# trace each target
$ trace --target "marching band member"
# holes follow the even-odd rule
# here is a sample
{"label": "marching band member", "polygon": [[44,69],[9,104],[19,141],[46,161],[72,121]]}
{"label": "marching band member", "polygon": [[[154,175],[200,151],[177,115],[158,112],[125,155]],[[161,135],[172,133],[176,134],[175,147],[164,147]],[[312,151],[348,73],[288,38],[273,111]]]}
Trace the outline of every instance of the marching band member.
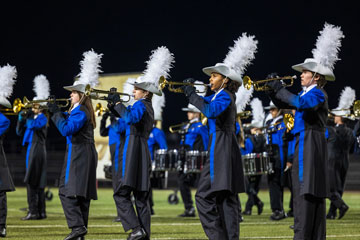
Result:
{"label": "marching band member", "polygon": [[15,67],[8,65],[0,68],[0,237],[6,237],[7,233],[6,229],[7,209],[7,199],[6,192],[15,191],[15,187],[9,170],[6,157],[3,146],[4,137],[10,125],[10,120],[5,117],[1,110],[5,108],[11,109],[12,105],[7,98],[11,96],[13,89],[13,85],[15,84],[17,72]]}
{"label": "marching band member", "polygon": [[336,133],[336,140],[332,148],[329,148],[329,155],[333,155],[333,157],[329,159],[330,198],[331,202],[329,211],[327,215],[327,219],[335,219],[337,210],[339,208],[339,215],[338,219],[341,219],[349,209],[342,197],[344,190],[346,177],[349,164],[349,153],[351,148],[355,142],[355,138],[351,129],[346,126],[345,121],[345,117],[350,114],[350,108],[355,100],[355,90],[349,87],[345,87],[341,94],[339,101],[339,106],[331,111],[334,116],[335,129]]}
{"label": "marching band member", "polygon": [[[207,160],[201,173],[197,192],[195,196],[200,219],[204,230],[209,239],[239,239],[239,218],[238,209],[239,205],[237,193],[244,192],[244,179],[240,152],[235,134],[235,121],[236,115],[235,94],[242,83],[241,76],[246,67],[254,57],[257,46],[257,42],[253,36],[248,36],[244,33],[239,39],[235,41],[235,46],[231,48],[223,63],[219,63],[214,66],[204,68],[202,71],[210,77],[211,90],[216,93],[207,97],[201,97],[197,95],[194,86],[184,86],[184,92],[190,103],[199,109],[208,119],[209,132],[210,136],[209,143],[209,155]],[[195,79],[185,79],[184,82],[194,83]]]}
{"label": "marching band member", "polygon": [[[286,217],[283,207],[283,172],[285,168],[285,157],[284,150],[283,135],[286,129],[283,120],[282,110],[277,108],[271,101],[270,104],[266,109],[268,109],[272,117],[273,118],[266,123],[268,133],[267,138],[270,160],[274,165],[274,172],[268,175],[268,182],[270,198],[270,203],[272,211],[270,218],[272,220],[280,220]],[[273,74],[272,76],[268,76],[268,78],[274,78]]]}
{"label": "marching band member", "polygon": [[[186,111],[189,122],[184,128],[185,132],[184,141],[179,144],[183,146],[186,151],[193,150],[198,150],[199,152],[206,151],[208,146],[209,136],[207,127],[203,125],[200,119],[200,112],[194,105],[188,104],[187,108],[182,108],[182,111]],[[195,210],[192,200],[190,186],[195,182],[196,178],[196,174],[188,173],[184,173],[184,171],[179,171],[178,176],[178,182],[179,188],[184,205],[185,209],[184,213],[180,214],[179,217],[195,217]]]}
{"label": "marching band member", "polygon": [[298,64],[291,67],[295,70],[301,72],[301,83],[303,90],[298,95],[294,95],[284,88],[280,81],[271,81],[266,84],[274,90],[268,93],[276,106],[287,109],[296,108],[295,123],[293,132],[296,138],[296,143],[292,173],[294,200],[294,239],[326,239],[326,209],[325,198],[329,196],[328,164],[327,153],[327,145],[325,137],[325,128],[328,112],[328,107],[327,94],[323,88],[327,81],[334,81],[333,67],[336,60],[341,41],[344,36],[340,28],[326,23],[320,36],[317,40],[316,47],[312,52],[314,57],[305,59],[304,63]]}
{"label": "marching band member", "polygon": [[[43,104],[32,104],[32,109],[30,110],[24,110],[19,113],[16,131],[19,136],[23,136],[23,146],[27,145],[26,160],[26,171],[24,181],[27,186],[27,198],[29,211],[25,217],[21,218],[23,220],[33,220],[46,218],[45,192],[44,191],[47,181],[47,173],[46,175],[47,161],[46,142],[48,123],[48,119],[46,111],[43,107]],[[36,94],[33,100],[44,100],[48,99],[50,92],[49,82],[44,75],[37,75],[34,80],[34,90]]]}
{"label": "marching band member", "polygon": [[[251,153],[262,153],[266,151],[266,140],[264,134],[262,133],[262,129],[264,125],[264,121],[265,115],[262,103],[258,98],[254,98],[251,102],[251,106],[253,115],[253,118],[250,124],[250,135],[246,137],[245,144],[244,148],[241,148],[241,154],[244,155]],[[261,180],[262,175],[253,175],[247,177],[247,181],[246,192],[248,196],[248,201],[247,199],[245,210],[243,213],[245,215],[251,215],[253,206],[256,205],[258,209],[257,213],[260,215],[263,210],[264,204],[257,195],[259,191],[259,187]]]}
{"label": "marching band member", "polygon": [[[108,106],[113,112],[123,118],[126,123],[126,136],[123,148],[122,156],[117,174],[118,185],[114,194],[114,198],[120,210],[120,215],[125,233],[132,228],[132,232],[129,234],[128,239],[141,239],[150,238],[150,211],[148,199],[149,195],[151,163],[151,158],[147,143],[154,121],[154,114],[151,101],[153,94],[161,95],[158,84],[160,76],[169,77],[168,73],[174,61],[174,57],[166,47],[160,47],[153,51],[147,64],[147,68],[143,75],[134,84],[133,94],[136,101],[132,106],[125,107],[121,102],[119,95],[113,94],[108,95],[109,102]],[[131,201],[131,192],[135,199],[136,213]]]}
{"label": "marching band member", "polygon": [[59,189],[59,195],[67,222],[68,226],[72,231],[64,240],[76,239],[79,238],[83,239],[87,232],[90,203],[91,199],[97,200],[96,177],[96,170],[98,158],[94,143],[94,128],[96,127],[95,116],[92,104],[91,98],[85,95],[85,88],[88,83],[92,88],[98,84],[98,76],[102,54],[98,54],[91,50],[83,54],[84,58],[81,63],[82,68],[78,78],[72,86],[66,86],[63,88],[71,92],[71,105],[69,111],[65,113],[60,112],[59,106],[52,102],[48,103],[49,110],[52,114],[51,118],[61,134],[66,137],[67,145],[64,163],[60,178]]}
{"label": "marching band member", "polygon": [[[158,149],[162,149],[167,150],[168,148],[164,131],[161,129],[162,117],[162,109],[165,105],[165,95],[162,91],[162,96],[153,95],[152,101],[152,105],[154,110],[154,119],[155,121],[147,142],[149,149],[151,157],[152,163],[155,161],[154,156],[154,152]],[[155,214],[153,207],[154,205],[152,188],[156,186],[161,186],[161,181],[162,181],[161,177],[154,172],[153,171],[150,177],[151,182],[150,186],[149,197],[150,209],[151,215]]]}
{"label": "marching band member", "polygon": [[[105,112],[102,117],[100,124],[100,135],[104,137],[108,136],[109,138],[109,146],[111,158],[112,168],[111,167],[112,173],[112,184],[114,191],[116,184],[116,180],[114,172],[115,167],[118,163],[121,149],[120,146],[122,138],[121,139],[121,134],[124,133],[125,129],[125,123],[123,119],[115,117],[115,115],[110,112]],[[121,222],[120,216],[119,213],[119,209],[116,204],[117,213],[117,217],[112,221],[117,222]],[[109,117],[110,117],[110,125],[106,126],[106,122]]]}

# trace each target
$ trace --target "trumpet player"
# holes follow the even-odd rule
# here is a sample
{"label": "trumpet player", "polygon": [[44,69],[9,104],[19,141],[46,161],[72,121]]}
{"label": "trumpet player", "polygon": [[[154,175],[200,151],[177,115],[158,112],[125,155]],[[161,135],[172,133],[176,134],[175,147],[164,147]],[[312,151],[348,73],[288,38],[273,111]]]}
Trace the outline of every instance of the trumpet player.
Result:
{"label": "trumpet player", "polygon": [[341,40],[344,36],[340,28],[326,23],[317,41],[315,49],[312,50],[313,58],[308,58],[302,63],[292,66],[294,70],[301,72],[301,85],[303,89],[297,96],[286,90],[279,81],[271,81],[265,84],[273,90],[268,93],[274,104],[280,108],[290,109],[294,108],[296,109],[293,133],[295,134],[296,142],[292,171],[293,190],[294,198],[294,239],[316,239],[318,240],[326,238],[326,209],[325,198],[329,197],[328,163],[327,152],[327,145],[325,135],[325,126],[328,114],[328,97],[323,87],[327,81],[334,81],[335,77],[333,69],[341,43]]}
{"label": "trumpet player", "polygon": [[64,89],[70,91],[71,105],[67,113],[62,113],[56,103],[52,102],[47,103],[49,111],[52,115],[51,119],[59,131],[62,136],[66,137],[67,144],[64,162],[59,181],[59,196],[68,226],[72,230],[63,240],[78,239],[85,239],[88,224],[90,201],[97,199],[96,176],[96,170],[98,158],[94,142],[94,129],[96,126],[94,110],[92,104],[91,98],[85,95],[85,88],[88,83],[92,86],[98,84],[99,65],[102,54],[97,54],[93,50],[83,53],[84,58],[81,63],[82,68],[79,75],[79,79],[70,86],[65,86]]}
{"label": "trumpet player", "polygon": [[[16,132],[19,136],[23,136],[23,141],[22,145],[26,147],[26,157],[25,161],[26,169],[24,181],[27,186],[28,214],[20,220],[33,220],[46,218],[46,211],[45,194],[44,189],[46,185],[47,151],[46,153],[46,140],[48,128],[48,120],[47,113],[42,104],[32,104],[32,109],[24,110],[19,113]],[[44,75],[37,75],[34,80],[34,90],[37,96],[32,100],[46,100],[50,94],[49,82]]]}
{"label": "trumpet player", "polygon": [[[126,124],[126,133],[122,155],[117,174],[117,180],[118,184],[114,196],[116,203],[120,209],[120,215],[123,227],[126,232],[132,229],[127,238],[131,240],[140,239],[149,239],[151,234],[150,230],[151,216],[149,204],[150,173],[151,169],[151,158],[147,142],[154,123],[154,112],[151,101],[154,94],[161,95],[158,83],[160,77],[159,73],[165,73],[167,76],[174,57],[166,47],[160,47],[153,51],[144,74],[138,78],[138,81],[134,83],[133,95],[136,102],[131,106],[126,107],[121,101],[119,95],[111,93],[108,95],[109,109],[115,114],[123,118]],[[131,193],[135,199],[136,213],[131,201]]]}
{"label": "trumpet player", "polygon": [[[250,62],[254,57],[257,46],[257,42],[253,36],[247,36],[245,33],[235,41],[235,46],[230,50],[223,63],[218,63],[214,66],[204,68],[203,72],[210,77],[211,90],[216,93],[206,97],[200,97],[196,92],[194,86],[183,86],[184,92],[190,103],[196,107],[208,118],[209,134],[209,155],[201,173],[197,192],[195,196],[197,208],[202,226],[206,234],[209,239],[239,239],[239,212],[238,214],[239,203],[237,194],[244,191],[244,180],[240,150],[238,146],[235,134],[236,109],[235,102],[235,94],[242,83],[241,75],[243,70]],[[193,83],[196,81],[190,78],[183,81],[186,83]],[[241,41],[246,42],[246,44],[240,44]]]}
{"label": "trumpet player", "polygon": [[[112,186],[115,191],[116,183],[115,170],[118,166],[120,160],[121,148],[121,141],[124,141],[124,136],[126,124],[122,118],[117,118],[112,112],[106,111],[102,116],[100,124],[100,135],[104,137],[108,136],[108,142],[110,150],[111,161],[112,165],[111,169],[112,171]],[[121,222],[120,214],[120,210],[115,203],[117,211],[117,217],[112,221],[117,222]],[[110,125],[106,126],[106,121],[110,116]]]}
{"label": "trumpet player", "polygon": [[6,157],[3,146],[3,142],[5,137],[5,133],[7,132],[10,125],[10,120],[5,117],[1,110],[5,108],[6,109],[12,109],[11,103],[6,99],[11,96],[13,90],[13,86],[15,82],[16,74],[17,73],[15,67],[8,65],[0,68],[0,237],[6,238],[7,233],[6,229],[7,211],[7,198],[6,193],[8,192],[15,191],[15,187],[8,166]]}

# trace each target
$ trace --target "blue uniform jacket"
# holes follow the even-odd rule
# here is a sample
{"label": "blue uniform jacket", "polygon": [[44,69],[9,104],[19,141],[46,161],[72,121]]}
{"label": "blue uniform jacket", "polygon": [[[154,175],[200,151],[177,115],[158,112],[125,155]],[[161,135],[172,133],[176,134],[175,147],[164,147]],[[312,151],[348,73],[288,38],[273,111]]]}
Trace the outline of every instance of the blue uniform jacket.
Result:
{"label": "blue uniform jacket", "polygon": [[165,134],[161,129],[154,127],[150,133],[148,141],[147,141],[149,149],[151,155],[151,159],[154,160],[154,155],[155,145],[158,145],[158,149],[165,149],[167,150],[168,148],[166,140]]}

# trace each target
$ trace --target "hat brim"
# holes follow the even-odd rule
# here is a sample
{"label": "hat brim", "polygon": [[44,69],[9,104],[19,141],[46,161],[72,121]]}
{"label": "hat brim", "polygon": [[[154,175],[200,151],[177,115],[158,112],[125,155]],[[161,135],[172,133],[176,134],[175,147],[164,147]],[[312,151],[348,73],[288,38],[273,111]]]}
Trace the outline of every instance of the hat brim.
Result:
{"label": "hat brim", "polygon": [[350,110],[340,110],[334,109],[330,111],[331,114],[337,116],[346,117],[344,116],[350,115],[351,111],[350,113]]}
{"label": "hat brim", "polygon": [[264,107],[265,110],[276,109],[278,108],[274,105],[270,105],[272,106],[268,106]]}
{"label": "hat brim", "polygon": [[292,69],[296,70],[294,71],[302,72],[305,70],[318,73],[324,76],[326,81],[335,81],[335,76],[332,71],[328,68],[324,67],[319,64],[318,64],[315,62],[305,62],[303,63],[297,64],[292,66]]}
{"label": "hat brim", "polygon": [[142,82],[140,83],[137,82],[133,83],[129,83],[132,85],[143,90],[148,91],[159,96],[163,96],[162,95],[161,89],[160,91],[153,83],[147,82]]}
{"label": "hat brim", "polygon": [[76,91],[80,92],[85,93],[85,87],[87,87],[83,84],[75,84],[77,85],[66,86],[62,87],[66,90],[71,91]]}
{"label": "hat brim", "polygon": [[12,108],[12,106],[10,102],[10,101],[5,98],[0,98],[0,105],[1,105],[7,108]]}
{"label": "hat brim", "polygon": [[196,109],[190,108],[183,108],[180,110],[187,112],[191,112],[200,113],[200,111]]}
{"label": "hat brim", "polygon": [[232,70],[227,66],[224,64],[219,63],[214,66],[211,66],[203,68],[202,70],[206,75],[211,76],[211,74],[215,72],[223,75],[224,76],[229,78],[234,81],[238,82],[242,84],[242,79],[240,75],[236,74],[236,72]]}

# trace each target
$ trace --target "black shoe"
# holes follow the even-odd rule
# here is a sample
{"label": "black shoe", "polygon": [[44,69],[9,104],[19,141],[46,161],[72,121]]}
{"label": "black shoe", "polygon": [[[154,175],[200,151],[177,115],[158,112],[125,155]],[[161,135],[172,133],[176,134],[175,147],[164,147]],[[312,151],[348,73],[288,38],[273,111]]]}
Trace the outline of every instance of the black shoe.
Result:
{"label": "black shoe", "polygon": [[242,214],[247,215],[251,215],[251,210],[244,210],[246,211],[242,212]]}
{"label": "black shoe", "polygon": [[243,216],[240,214],[239,215],[239,223],[243,222],[244,220]]}
{"label": "black shoe", "polygon": [[0,227],[0,237],[6,237],[6,228],[4,227]]}
{"label": "black shoe", "polygon": [[127,240],[137,240],[144,239],[146,237],[146,233],[144,229],[142,228],[139,229],[139,230],[131,232],[128,237]]}
{"label": "black shoe", "polygon": [[46,219],[47,217],[46,213],[40,213],[39,216],[38,220],[39,219]]}
{"label": "black shoe", "polygon": [[85,240],[85,237],[83,236],[81,237],[76,238],[76,240]]}
{"label": "black shoe", "polygon": [[292,226],[289,226],[289,228],[294,230],[294,225],[290,225]]}
{"label": "black shoe", "polygon": [[257,205],[258,211],[258,215],[262,215],[261,214],[263,211],[264,204],[261,200]]}
{"label": "black shoe", "polygon": [[179,217],[195,217],[195,208],[193,207],[189,209],[187,209],[183,212],[185,213],[179,215]]}
{"label": "black shoe", "polygon": [[286,217],[294,217],[294,215],[293,210],[289,210],[286,215],[288,216]]}
{"label": "black shoe", "polygon": [[113,219],[113,222],[121,222],[121,219],[118,215],[117,217]]}
{"label": "black shoe", "polygon": [[335,213],[333,212],[328,212],[327,216],[326,214],[326,219],[334,220],[336,217],[336,211]]}
{"label": "black shoe", "polygon": [[38,220],[39,219],[39,215],[37,214],[33,214],[29,213],[24,217],[20,219],[23,220]]}
{"label": "black shoe", "polygon": [[339,215],[338,219],[342,219],[340,218],[344,217],[345,213],[348,211],[349,207],[348,206],[344,204],[345,205],[342,205],[339,209]]}
{"label": "black shoe", "polygon": [[274,220],[276,221],[286,218],[286,216],[284,212],[284,211],[275,210],[270,217],[270,220]]}
{"label": "black shoe", "polygon": [[76,227],[72,228],[72,232],[63,240],[74,240],[79,238],[80,236],[80,238],[87,234],[87,228],[84,226],[80,226],[82,227]]}

